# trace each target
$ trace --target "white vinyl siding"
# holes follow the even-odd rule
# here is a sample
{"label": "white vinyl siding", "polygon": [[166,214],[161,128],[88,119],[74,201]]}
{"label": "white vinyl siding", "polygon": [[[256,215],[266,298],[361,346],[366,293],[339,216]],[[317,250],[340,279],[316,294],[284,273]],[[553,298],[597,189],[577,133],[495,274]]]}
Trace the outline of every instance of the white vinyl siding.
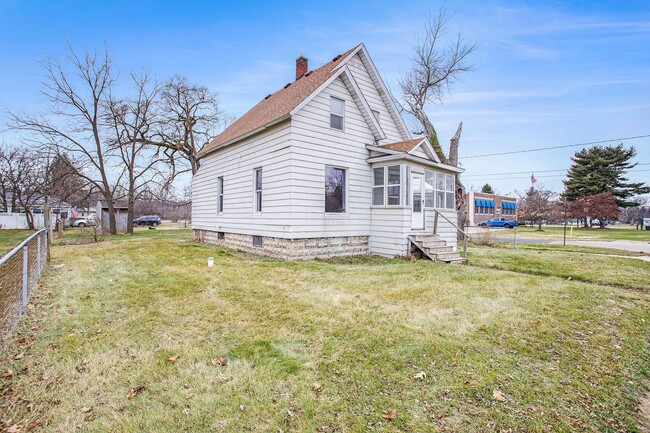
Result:
{"label": "white vinyl siding", "polygon": [[[254,136],[204,157],[201,161],[201,166],[192,181],[192,228],[240,234],[253,234],[265,236],[288,236],[290,222],[288,213],[291,191],[291,172],[290,123],[286,121]],[[264,195],[263,200],[264,214],[255,214],[253,210],[253,170],[264,166]],[[223,212],[218,218],[217,179],[220,175],[224,177]]]}
{"label": "white vinyl siding", "polygon": [[387,143],[405,140],[411,138],[407,136],[402,136],[397,127],[393,118],[389,114],[386,102],[377,89],[370,75],[366,69],[358,53],[353,59],[354,61],[348,63],[349,68],[363,95],[372,110],[381,113],[380,117],[378,120],[382,129],[386,135],[386,139],[381,143]]}
{"label": "white vinyl siding", "polygon": [[[326,87],[307,104],[293,116],[291,121],[292,189],[292,208],[293,214],[291,231],[294,238],[338,236],[369,236],[372,178],[372,171],[366,160],[368,152],[365,146],[374,142],[374,137],[367,123],[342,80],[338,78]],[[346,213],[332,213],[324,212],[324,182],[326,166],[347,168],[347,176]],[[330,105],[331,96],[345,101],[345,128],[342,133],[329,127]]]}

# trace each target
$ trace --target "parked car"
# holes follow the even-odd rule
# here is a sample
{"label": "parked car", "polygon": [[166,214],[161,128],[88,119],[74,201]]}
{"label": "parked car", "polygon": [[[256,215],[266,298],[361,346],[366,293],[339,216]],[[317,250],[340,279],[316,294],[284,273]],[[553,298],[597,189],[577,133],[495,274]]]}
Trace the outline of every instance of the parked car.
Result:
{"label": "parked car", "polygon": [[73,221],[71,225],[72,227],[76,227],[83,228],[87,226],[92,226],[96,225],[96,220],[92,218],[78,218]]}
{"label": "parked car", "polygon": [[517,221],[508,220],[504,218],[496,218],[494,219],[487,220],[480,223],[479,224],[480,227],[499,227],[512,228],[518,225]]}
{"label": "parked car", "polygon": [[149,215],[145,216],[142,216],[138,218],[134,221],[134,224],[138,226],[148,226],[155,227],[161,224],[161,219],[159,216],[155,215]]}

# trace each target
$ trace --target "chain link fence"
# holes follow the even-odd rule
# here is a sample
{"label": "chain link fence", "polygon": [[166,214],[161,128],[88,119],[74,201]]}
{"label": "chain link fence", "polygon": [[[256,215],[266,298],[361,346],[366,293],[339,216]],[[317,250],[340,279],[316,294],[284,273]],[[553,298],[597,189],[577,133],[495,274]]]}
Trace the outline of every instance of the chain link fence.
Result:
{"label": "chain link fence", "polygon": [[48,233],[47,229],[43,228],[32,235],[0,259],[0,351],[11,335],[21,315],[25,313],[30,296],[39,279],[43,268],[49,257]]}

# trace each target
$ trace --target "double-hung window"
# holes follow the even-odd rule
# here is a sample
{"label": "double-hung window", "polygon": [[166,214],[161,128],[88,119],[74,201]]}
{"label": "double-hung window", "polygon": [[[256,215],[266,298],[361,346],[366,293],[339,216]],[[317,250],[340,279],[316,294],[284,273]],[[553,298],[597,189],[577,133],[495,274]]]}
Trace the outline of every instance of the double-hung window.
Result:
{"label": "double-hung window", "polygon": [[325,213],[344,213],[346,210],[346,169],[327,166],[325,169]]}
{"label": "double-hung window", "polygon": [[263,169],[259,168],[255,170],[254,181],[254,208],[255,212],[262,212],[262,170]]}
{"label": "double-hung window", "polygon": [[223,213],[224,197],[224,191],[223,186],[224,188],[223,177],[221,176],[217,178],[217,187],[218,191],[217,204],[217,211],[219,214]]}
{"label": "double-hung window", "polygon": [[331,97],[330,100],[330,127],[335,129],[342,130],[344,129],[344,119],[345,105],[345,101],[339,98]]}
{"label": "double-hung window", "polygon": [[383,205],[393,206],[408,205],[409,185],[408,180],[402,181],[410,178],[410,173],[409,166],[401,165],[394,165],[392,166],[373,167],[372,199],[372,205],[379,206],[385,206]]}
{"label": "double-hung window", "polygon": [[373,175],[372,198],[372,205],[384,206],[385,190],[385,167],[377,167],[373,169]]}

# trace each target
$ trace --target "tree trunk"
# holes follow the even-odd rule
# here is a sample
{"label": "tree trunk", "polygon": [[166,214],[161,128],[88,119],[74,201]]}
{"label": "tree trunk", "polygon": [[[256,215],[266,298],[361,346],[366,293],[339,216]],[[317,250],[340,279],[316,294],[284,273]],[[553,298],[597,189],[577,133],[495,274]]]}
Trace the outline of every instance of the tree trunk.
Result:
{"label": "tree trunk", "polygon": [[538,222],[538,230],[536,231],[542,231],[542,222],[541,218]]}
{"label": "tree trunk", "polygon": [[117,234],[117,229],[115,211],[113,204],[113,202],[112,195],[107,201],[108,214],[109,218],[109,232],[112,236]]}
{"label": "tree trunk", "polygon": [[35,229],[34,218],[33,214],[31,210],[28,206],[25,206],[25,212],[26,220],[28,227],[31,231]]}
{"label": "tree trunk", "polygon": [[127,207],[128,205],[127,224],[127,229],[126,233],[132,236],[133,232],[134,211],[135,193],[135,181],[131,180],[130,182],[129,189]]}

